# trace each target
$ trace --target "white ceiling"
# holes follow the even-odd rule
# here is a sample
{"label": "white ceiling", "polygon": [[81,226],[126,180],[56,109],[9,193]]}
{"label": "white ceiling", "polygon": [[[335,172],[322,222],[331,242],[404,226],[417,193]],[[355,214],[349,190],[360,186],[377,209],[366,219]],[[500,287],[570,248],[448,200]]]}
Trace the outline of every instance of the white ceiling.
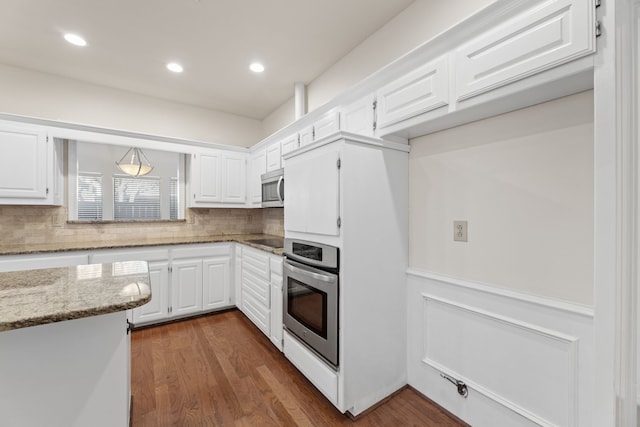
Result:
{"label": "white ceiling", "polygon": [[[41,71],[157,97],[259,119],[263,118],[292,96],[294,82],[310,82],[415,0],[1,0],[0,25],[0,63]],[[89,43],[85,48],[74,47],[62,39],[65,32],[81,34]],[[181,62],[185,70],[182,74],[172,74],[164,66],[169,61]],[[256,60],[263,62],[267,71],[255,75],[248,68],[249,63]]]}

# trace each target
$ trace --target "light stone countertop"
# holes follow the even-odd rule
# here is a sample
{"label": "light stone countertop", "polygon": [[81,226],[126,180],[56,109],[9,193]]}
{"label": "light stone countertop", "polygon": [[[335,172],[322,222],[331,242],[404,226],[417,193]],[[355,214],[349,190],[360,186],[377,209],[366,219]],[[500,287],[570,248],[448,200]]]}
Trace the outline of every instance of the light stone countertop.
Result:
{"label": "light stone countertop", "polygon": [[151,290],[147,263],[143,261],[129,261],[104,264],[93,264],[62,268],[42,269],[0,273],[0,331],[4,331],[128,310],[143,305],[151,299]]}
{"label": "light stone countertop", "polygon": [[284,239],[280,236],[260,234],[237,234],[235,235],[223,235],[183,237],[152,238],[142,240],[109,242],[101,241],[62,243],[55,242],[47,243],[2,245],[0,248],[0,255],[19,255],[86,250],[128,248],[171,245],[228,242],[235,242],[243,244],[281,256],[283,255],[283,247],[276,248],[258,244],[251,241],[266,238]]}

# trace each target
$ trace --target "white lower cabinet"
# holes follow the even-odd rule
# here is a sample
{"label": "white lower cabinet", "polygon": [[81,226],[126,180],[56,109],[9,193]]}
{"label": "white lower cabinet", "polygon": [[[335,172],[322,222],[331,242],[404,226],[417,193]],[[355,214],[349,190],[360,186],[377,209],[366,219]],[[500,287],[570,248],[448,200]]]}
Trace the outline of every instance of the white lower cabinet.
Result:
{"label": "white lower cabinet", "polygon": [[231,288],[231,253],[229,256],[211,257],[204,258],[202,261],[203,267],[203,299],[202,304],[204,310],[209,310],[223,308],[229,306],[231,302],[230,294]]}
{"label": "white lower cabinet", "polygon": [[202,268],[202,259],[194,258],[190,259],[181,259],[172,261],[171,272],[172,301],[170,309],[172,315],[178,316],[196,313],[202,311],[202,295],[203,291]]}
{"label": "white lower cabinet", "polygon": [[237,250],[241,250],[241,259],[240,302],[236,303],[243,313],[275,344],[278,349],[282,350],[282,257],[260,250],[240,245]]}
{"label": "white lower cabinet", "polygon": [[98,251],[89,255],[89,263],[106,263],[120,261],[142,260],[148,262],[152,293],[152,299],[146,304],[132,310],[130,317],[136,326],[158,323],[172,319],[225,308],[233,306],[231,290],[233,283],[232,265],[233,243],[217,243],[213,244],[182,245],[140,249],[122,249]]}
{"label": "white lower cabinet", "polygon": [[155,322],[165,320],[168,316],[169,298],[168,294],[169,286],[169,265],[168,261],[156,261],[148,263],[152,295],[152,299],[147,304],[132,310],[132,321],[134,324]]}

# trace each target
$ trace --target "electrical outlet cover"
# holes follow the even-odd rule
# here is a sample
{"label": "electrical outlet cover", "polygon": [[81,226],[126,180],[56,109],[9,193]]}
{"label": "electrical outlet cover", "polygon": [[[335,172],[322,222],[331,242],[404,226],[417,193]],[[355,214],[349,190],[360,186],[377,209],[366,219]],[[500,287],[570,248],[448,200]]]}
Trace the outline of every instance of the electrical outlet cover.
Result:
{"label": "electrical outlet cover", "polygon": [[468,236],[467,232],[468,222],[466,221],[454,221],[454,241],[465,242],[469,241],[468,240]]}

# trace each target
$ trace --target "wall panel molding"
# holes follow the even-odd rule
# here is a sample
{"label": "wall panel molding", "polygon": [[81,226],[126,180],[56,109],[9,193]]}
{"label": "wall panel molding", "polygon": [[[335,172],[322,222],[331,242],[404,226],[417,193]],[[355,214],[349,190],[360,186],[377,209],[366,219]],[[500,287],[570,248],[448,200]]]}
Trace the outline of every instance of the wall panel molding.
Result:
{"label": "wall panel molding", "polygon": [[[548,299],[414,269],[408,271],[408,376],[409,384],[459,417],[475,426],[589,426],[591,421],[594,356],[593,327],[593,309],[581,305]],[[459,396],[454,385],[442,378],[441,373],[463,381],[470,391],[466,398]]]}

